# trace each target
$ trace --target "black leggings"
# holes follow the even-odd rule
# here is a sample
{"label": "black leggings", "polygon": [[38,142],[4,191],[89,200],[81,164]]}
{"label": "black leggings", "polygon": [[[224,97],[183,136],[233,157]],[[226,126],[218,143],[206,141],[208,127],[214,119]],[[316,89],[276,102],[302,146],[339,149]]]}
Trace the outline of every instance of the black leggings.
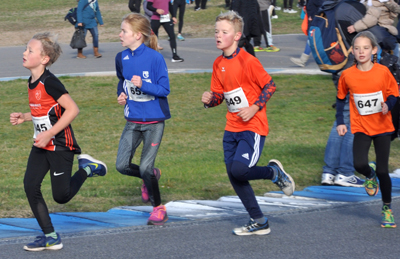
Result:
{"label": "black leggings", "polygon": [[168,35],[170,39],[170,45],[173,56],[176,55],[177,55],[177,47],[174,30],[174,25],[172,21],[164,23],[160,23],[160,20],[151,20],[151,27],[155,35],[158,37],[158,33],[160,25],[162,25]]}
{"label": "black leggings", "polygon": [[51,174],[51,182],[53,198],[57,203],[64,204],[71,200],[76,194],[87,178],[87,174],[84,169],[80,169],[71,177],[74,156],[74,152],[68,151],[48,151],[40,148],[32,147],[28,162],[24,180],[24,187],[27,198],[33,213],[45,235],[54,232],[54,229],[49,214],[47,206],[42,196],[41,187],[42,182],[49,169]]}
{"label": "black leggings", "polygon": [[288,0],[284,0],[284,9],[292,9],[293,1],[294,0],[289,0],[289,6],[288,4]]}
{"label": "black leggings", "polygon": [[184,19],[184,16],[186,4],[186,0],[174,0],[173,6],[174,12],[176,15],[179,7],[178,28],[178,33],[180,34],[182,31]]}
{"label": "black leggings", "polygon": [[131,12],[140,13],[140,8],[142,0],[129,0],[129,2],[128,6],[131,11]]}
{"label": "black leggings", "polygon": [[390,150],[391,139],[391,135],[380,136],[374,137],[369,136],[363,133],[355,133],[354,136],[353,147],[354,167],[356,171],[365,176],[369,177],[371,170],[368,164],[369,163],[368,156],[369,150],[372,142],[374,143],[376,158],[376,174],[379,180],[379,183],[382,195],[382,201],[385,203],[391,203],[391,199],[392,185],[388,167]]}

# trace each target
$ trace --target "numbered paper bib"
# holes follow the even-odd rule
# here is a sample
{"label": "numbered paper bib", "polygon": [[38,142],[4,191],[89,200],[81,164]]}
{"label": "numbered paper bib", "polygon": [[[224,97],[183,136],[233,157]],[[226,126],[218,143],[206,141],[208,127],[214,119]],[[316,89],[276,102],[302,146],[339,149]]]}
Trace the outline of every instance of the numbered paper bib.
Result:
{"label": "numbered paper bib", "polygon": [[163,23],[170,22],[170,18],[169,14],[164,14],[166,15],[160,15],[160,23]]}
{"label": "numbered paper bib", "polygon": [[129,80],[125,80],[124,83],[124,88],[127,93],[128,93],[129,99],[137,102],[145,102],[153,100],[155,100],[155,97],[144,93],[130,81]]}
{"label": "numbered paper bib", "polygon": [[52,128],[52,126],[50,120],[48,116],[37,117],[33,117],[32,115],[32,120],[34,128],[34,133],[33,138],[36,139],[37,135],[41,132],[47,131],[48,130]]}
{"label": "numbered paper bib", "polygon": [[368,115],[378,113],[382,111],[381,102],[383,102],[383,98],[382,91],[366,94],[353,94],[355,103],[357,108],[360,115]]}
{"label": "numbered paper bib", "polygon": [[249,107],[249,104],[247,99],[241,87],[238,88],[233,90],[229,92],[224,92],[225,101],[226,101],[229,112],[236,113],[234,112],[239,112],[239,108],[242,108]]}

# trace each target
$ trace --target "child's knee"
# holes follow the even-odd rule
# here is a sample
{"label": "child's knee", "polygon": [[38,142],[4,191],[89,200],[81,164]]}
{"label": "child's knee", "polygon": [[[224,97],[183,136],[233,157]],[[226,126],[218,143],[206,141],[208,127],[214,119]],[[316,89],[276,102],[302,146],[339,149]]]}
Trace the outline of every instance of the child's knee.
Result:
{"label": "child's knee", "polygon": [[246,164],[236,161],[234,161],[230,170],[230,175],[236,179],[242,181],[247,181],[247,177],[246,177],[250,169],[249,168]]}
{"label": "child's knee", "polygon": [[53,197],[54,201],[58,203],[59,204],[63,204],[67,203],[70,199],[68,194],[58,193],[53,193]]}
{"label": "child's knee", "polygon": [[130,167],[129,169],[129,164],[127,165],[119,163],[116,163],[116,170],[120,173],[124,175],[127,175],[128,174]]}

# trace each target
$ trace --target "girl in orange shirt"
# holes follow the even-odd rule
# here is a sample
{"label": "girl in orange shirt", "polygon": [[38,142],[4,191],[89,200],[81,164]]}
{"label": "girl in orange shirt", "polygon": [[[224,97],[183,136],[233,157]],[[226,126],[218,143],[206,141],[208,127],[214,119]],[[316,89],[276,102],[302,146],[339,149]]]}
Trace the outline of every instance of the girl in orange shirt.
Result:
{"label": "girl in orange shirt", "polygon": [[[347,93],[350,93],[350,118],[351,130],[354,135],[353,150],[354,166],[356,171],[367,177],[364,186],[368,195],[375,196],[381,187],[383,205],[381,226],[393,228],[396,227],[392,213],[391,206],[391,194],[392,186],[391,179],[389,175],[388,163],[390,150],[391,135],[394,131],[390,109],[391,110],[396,102],[399,92],[397,84],[393,76],[388,68],[376,62],[376,54],[378,50],[378,45],[374,36],[371,32],[365,31],[356,35],[352,43],[356,64],[343,72],[339,80],[337,99],[337,131],[341,137],[348,131],[343,121],[343,109]],[[376,166],[372,163],[368,164],[368,153],[372,142],[374,143],[376,158]],[[374,62],[370,59],[373,54]],[[379,179],[379,187],[377,179]]]}

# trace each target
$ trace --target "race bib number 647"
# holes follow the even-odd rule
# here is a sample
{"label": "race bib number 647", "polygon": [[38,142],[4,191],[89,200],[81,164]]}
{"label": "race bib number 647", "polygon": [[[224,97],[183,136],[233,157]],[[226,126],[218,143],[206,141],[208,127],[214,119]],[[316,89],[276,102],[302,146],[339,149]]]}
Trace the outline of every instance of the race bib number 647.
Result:
{"label": "race bib number 647", "polygon": [[368,115],[378,113],[382,111],[381,103],[383,102],[383,98],[382,91],[366,94],[353,94],[355,103],[358,111],[360,115]]}

